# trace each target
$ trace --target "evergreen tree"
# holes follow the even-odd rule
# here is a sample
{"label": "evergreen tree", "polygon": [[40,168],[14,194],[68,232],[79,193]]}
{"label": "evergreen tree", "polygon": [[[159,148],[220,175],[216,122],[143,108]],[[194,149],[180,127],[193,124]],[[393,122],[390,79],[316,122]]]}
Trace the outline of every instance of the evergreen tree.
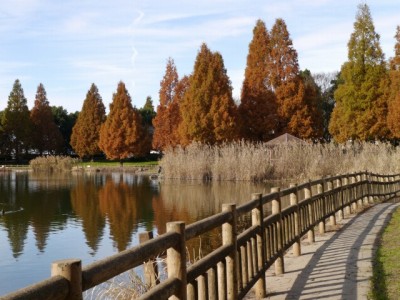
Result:
{"label": "evergreen tree", "polygon": [[116,159],[120,161],[122,166],[122,160],[134,156],[142,156],[148,153],[148,149],[145,146],[147,145],[146,132],[143,126],[140,114],[136,108],[133,108],[131,98],[123,82],[118,83],[117,91],[113,96],[113,100],[110,106],[110,112],[105,121],[102,125],[100,131],[99,147],[104,152],[108,159]]}
{"label": "evergreen tree", "polygon": [[64,142],[64,146],[63,153],[66,155],[70,155],[73,151],[73,150],[70,144],[70,141],[72,133],[72,129],[74,126],[79,115],[79,112],[68,113],[68,111],[61,106],[52,106],[51,108],[53,116],[55,123],[59,129],[63,138]]}
{"label": "evergreen tree", "polygon": [[322,101],[321,107],[322,111],[323,127],[323,139],[328,142],[331,140],[331,136],[329,132],[329,124],[332,112],[335,105],[334,93],[337,88],[339,83],[340,73],[336,72],[330,73],[318,73],[313,76],[320,92],[321,93]]}
{"label": "evergreen tree", "polygon": [[299,74],[299,67],[298,63],[297,52],[294,48],[285,22],[281,19],[277,19],[271,30],[270,39],[271,37],[271,56],[269,70],[269,81],[275,93],[277,101],[278,124],[276,129],[277,134],[286,133],[290,133],[302,137],[308,137],[308,133],[306,136],[300,136],[303,133],[307,132],[310,123],[308,119],[310,117],[305,110],[305,88],[302,80]]}
{"label": "evergreen tree", "polygon": [[148,127],[152,126],[152,121],[156,115],[156,113],[154,109],[153,102],[151,96],[146,97],[146,101],[143,107],[139,109],[139,111],[141,115],[143,121],[147,128]]}
{"label": "evergreen tree", "polygon": [[102,153],[98,145],[99,139],[99,133],[101,125],[103,124],[106,118],[105,109],[102,99],[95,84],[92,84],[83,103],[82,109],[72,130],[71,139],[71,145],[75,152],[81,157],[90,157]]}
{"label": "evergreen tree", "polygon": [[14,84],[9,96],[7,106],[2,116],[2,124],[6,146],[6,151],[9,155],[13,155],[17,161],[20,161],[23,153],[27,151],[29,145],[31,130],[30,113],[27,104],[27,99],[25,98],[23,90],[19,80],[17,79]]}
{"label": "evergreen tree", "polygon": [[330,131],[335,140],[339,142],[344,142],[350,139],[355,140],[368,140],[383,139],[387,136],[386,121],[387,103],[383,97],[382,82],[386,75],[386,70],[384,56],[379,43],[379,36],[375,31],[369,8],[366,4],[359,4],[354,29],[348,44],[348,61],[343,64],[341,69],[340,78],[341,83],[335,93],[336,105],[333,111],[329,128]]}
{"label": "evergreen tree", "polygon": [[232,98],[232,88],[224,66],[222,56],[218,53],[212,53],[205,44],[203,44],[196,58],[193,72],[189,79],[189,87],[182,100],[180,107],[182,121],[180,125],[181,143],[186,145],[193,141],[212,144],[226,141],[230,141],[237,137],[237,108]]}
{"label": "evergreen tree", "polygon": [[239,112],[241,127],[241,137],[253,141],[265,141],[271,138],[275,129],[276,124],[276,101],[275,96],[271,89],[271,85],[269,82],[270,38],[264,22],[260,20],[258,20],[253,30],[253,38],[249,45],[249,52],[247,58],[247,65],[245,71],[245,77],[242,88],[241,102],[239,108]]}
{"label": "evergreen tree", "polygon": [[388,89],[387,93],[388,101],[389,108],[387,122],[388,120],[388,126],[394,138],[400,138],[400,26],[397,26],[396,34],[395,37],[396,41],[395,48],[395,53],[394,57],[390,59],[389,68],[389,77],[390,81],[388,84]]}
{"label": "evergreen tree", "polygon": [[43,84],[39,84],[36,95],[35,99],[34,106],[31,111],[30,116],[32,124],[32,128],[31,143],[32,148],[37,150],[41,156],[45,151],[52,154],[61,153],[64,141],[60,131],[56,124],[55,124],[51,108],[48,101],[45,88],[44,88]]}

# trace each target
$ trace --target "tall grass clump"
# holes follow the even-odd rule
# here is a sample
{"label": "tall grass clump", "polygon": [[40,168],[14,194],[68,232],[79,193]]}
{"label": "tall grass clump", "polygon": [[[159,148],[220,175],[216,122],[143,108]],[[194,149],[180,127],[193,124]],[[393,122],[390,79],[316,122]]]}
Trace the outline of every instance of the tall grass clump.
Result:
{"label": "tall grass clump", "polygon": [[385,143],[351,143],[338,145],[333,143],[321,144],[285,144],[272,146],[265,143],[253,143],[240,141],[211,146],[198,143],[194,143],[185,148],[180,147],[166,151],[160,163],[163,168],[164,178],[225,180],[240,181],[238,180],[254,181],[292,179],[313,179],[331,175],[365,171],[383,174],[391,174],[400,172],[400,149]]}
{"label": "tall grass clump", "polygon": [[36,172],[62,172],[71,171],[73,167],[79,163],[79,159],[66,156],[42,156],[34,159],[30,161],[30,167]]}

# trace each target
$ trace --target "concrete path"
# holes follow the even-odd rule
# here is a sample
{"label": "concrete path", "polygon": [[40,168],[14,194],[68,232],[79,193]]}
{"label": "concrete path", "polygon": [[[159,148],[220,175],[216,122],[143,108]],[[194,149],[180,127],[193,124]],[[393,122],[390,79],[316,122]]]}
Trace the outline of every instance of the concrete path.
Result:
{"label": "concrete path", "polygon": [[[316,235],[316,242],[312,244],[302,240],[302,256],[295,258],[290,250],[285,257],[285,274],[276,276],[273,267],[266,273],[267,283],[267,299],[344,299],[348,300],[359,299],[367,299],[372,271],[372,261],[376,248],[379,235],[390,218],[391,214],[399,204],[384,203],[376,205],[357,215],[353,215],[338,222],[336,228],[327,228],[328,232],[323,235]],[[245,299],[253,299],[254,296],[251,291]]]}

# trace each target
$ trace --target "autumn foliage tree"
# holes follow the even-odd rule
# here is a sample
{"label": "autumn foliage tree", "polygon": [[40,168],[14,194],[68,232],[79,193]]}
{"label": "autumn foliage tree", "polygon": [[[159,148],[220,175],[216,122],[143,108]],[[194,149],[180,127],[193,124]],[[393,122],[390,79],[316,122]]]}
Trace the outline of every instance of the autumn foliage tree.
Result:
{"label": "autumn foliage tree", "polygon": [[221,54],[217,52],[212,53],[204,43],[200,49],[196,58],[193,72],[189,79],[189,86],[180,104],[180,108],[182,120],[179,127],[182,144],[186,145],[194,141],[211,144],[220,143],[224,141],[231,141],[237,137],[237,108],[232,97],[232,87],[225,68]]}
{"label": "autumn foliage tree", "polygon": [[177,69],[172,58],[169,58],[167,62],[165,74],[160,84],[159,98],[160,102],[157,108],[157,113],[153,121],[154,129],[153,142],[153,146],[155,149],[164,150],[169,147],[177,145],[176,141],[177,131],[179,124],[179,120],[171,118],[171,106],[177,107],[177,103],[173,104],[177,97],[175,97],[179,81]]}
{"label": "autumn foliage tree", "polygon": [[395,37],[396,41],[395,46],[395,53],[394,57],[390,59],[389,66],[389,77],[390,81],[388,85],[389,92],[388,93],[388,119],[387,117],[388,126],[394,138],[400,138],[400,26],[397,26],[396,34]]}
{"label": "autumn foliage tree", "polygon": [[32,148],[37,150],[41,156],[45,152],[51,153],[53,154],[62,152],[63,142],[64,144],[63,138],[59,129],[55,123],[52,111],[47,98],[46,91],[43,84],[39,84],[36,95],[35,99],[34,106],[31,111],[30,116],[32,124],[31,144]]}
{"label": "autumn foliage tree", "polygon": [[9,96],[7,106],[2,115],[2,121],[1,119],[3,133],[3,137],[5,140],[5,152],[10,155],[13,154],[18,162],[21,158],[23,153],[26,152],[29,147],[31,128],[30,113],[27,104],[27,99],[25,98],[23,89],[18,78],[14,83],[14,84]]}
{"label": "autumn foliage tree", "polygon": [[253,141],[265,141],[272,137],[276,126],[276,103],[275,94],[272,92],[269,75],[270,59],[270,38],[264,22],[260,20],[258,20],[253,30],[253,38],[249,45],[249,50],[247,58],[247,65],[245,71],[245,76],[242,88],[241,101],[239,108],[239,112],[241,128],[241,137]]}
{"label": "autumn foliage tree", "polygon": [[101,153],[99,146],[99,135],[100,129],[106,118],[105,107],[96,85],[92,84],[83,103],[82,109],[72,130],[71,139],[71,145],[75,152],[81,157],[91,157]]}
{"label": "autumn foliage tree", "polygon": [[270,79],[270,83],[275,93],[277,101],[278,124],[276,130],[278,134],[283,133],[290,133],[301,138],[314,138],[319,136],[320,132],[318,126],[314,126],[317,122],[316,118],[322,117],[313,113],[317,110],[311,106],[315,104],[312,100],[307,102],[306,87],[300,75],[297,52],[294,48],[286,24],[283,19],[277,19],[272,28],[270,36],[271,40]]}
{"label": "autumn foliage tree", "polygon": [[350,139],[355,140],[368,140],[383,139],[387,133],[386,125],[387,105],[383,95],[382,81],[386,75],[386,69],[384,57],[379,41],[379,35],[376,33],[369,8],[366,4],[359,4],[358,10],[354,24],[354,30],[348,43],[348,61],[343,64],[341,70],[340,79],[343,83],[339,85],[335,93],[336,106],[333,111],[329,127],[330,132],[336,141],[340,142],[344,142]]}
{"label": "autumn foliage tree", "polygon": [[148,153],[146,133],[145,129],[144,129],[141,116],[136,108],[133,108],[131,98],[123,82],[118,83],[117,91],[113,96],[113,100],[110,106],[110,111],[105,121],[102,125],[100,131],[99,147],[105,154],[108,159],[119,160],[122,165],[122,160],[134,156],[142,156]]}

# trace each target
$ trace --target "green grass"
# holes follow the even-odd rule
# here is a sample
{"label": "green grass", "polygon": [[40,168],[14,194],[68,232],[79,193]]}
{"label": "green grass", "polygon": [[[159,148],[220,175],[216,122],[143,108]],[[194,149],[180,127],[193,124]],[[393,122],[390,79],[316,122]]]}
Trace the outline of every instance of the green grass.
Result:
{"label": "green grass", "polygon": [[400,227],[400,207],[393,214],[389,223],[385,229],[381,239],[379,247],[377,250],[374,262],[373,271],[373,275],[369,299],[400,299],[400,241],[399,237]]}

